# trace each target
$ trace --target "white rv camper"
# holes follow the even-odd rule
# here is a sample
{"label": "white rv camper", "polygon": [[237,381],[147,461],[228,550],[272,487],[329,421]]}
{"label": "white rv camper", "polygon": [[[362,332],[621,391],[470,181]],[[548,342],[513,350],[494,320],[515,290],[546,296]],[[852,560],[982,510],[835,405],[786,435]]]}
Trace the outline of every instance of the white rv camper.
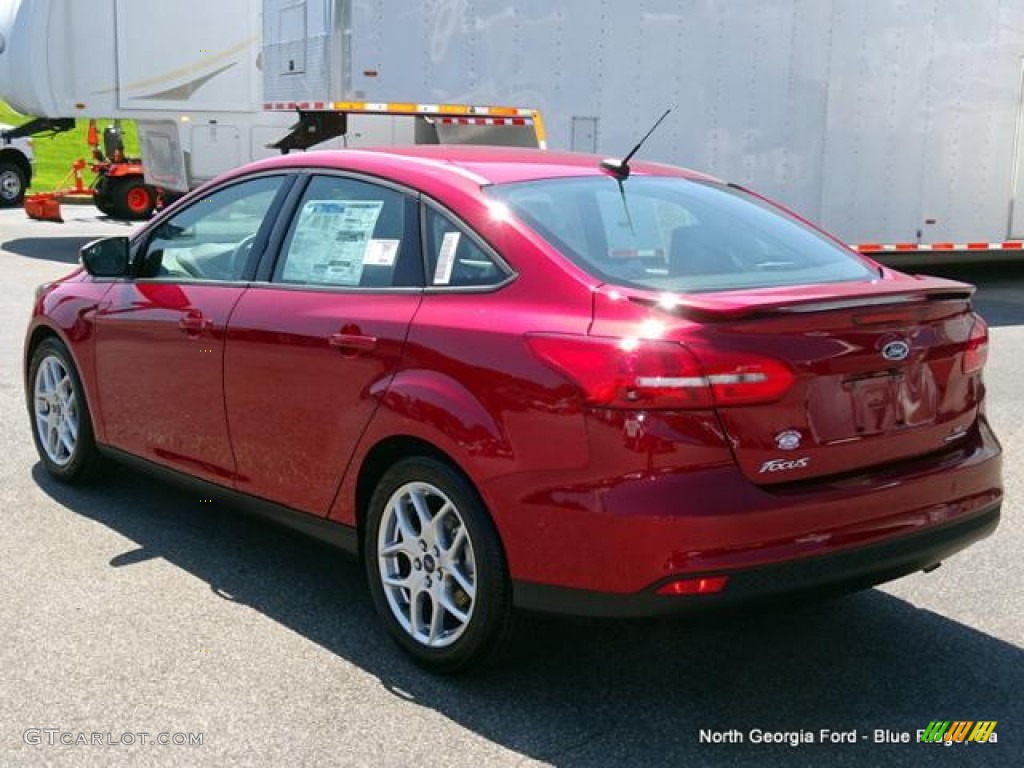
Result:
{"label": "white rv camper", "polygon": [[158,176],[146,180],[170,189],[183,190],[250,159],[277,153],[267,147],[295,121],[288,115],[263,113],[259,67],[261,40],[261,0],[177,0],[173,3],[142,3],[131,0],[0,0],[0,96],[21,113],[48,119],[101,117],[137,119],[144,164]]}
{"label": "white rv camper", "polygon": [[530,110],[517,110],[507,132],[482,131],[466,122],[439,132],[431,118],[435,115],[451,120],[470,114],[470,108],[446,105],[400,104],[389,110],[357,104],[296,125],[296,114],[263,111],[262,80],[262,0],[179,0],[155,3],[131,0],[0,0],[0,95],[21,113],[41,118],[21,129],[21,136],[38,129],[67,129],[75,118],[109,117],[136,120],[147,183],[170,190],[184,191],[242,163],[281,152],[318,146],[355,146],[434,142],[451,140],[538,145],[541,120]]}
{"label": "white rv camper", "polygon": [[618,155],[626,153],[668,105],[678,107],[644,147],[644,157],[685,165],[759,190],[866,250],[941,250],[1019,246],[1024,234],[1024,178],[1021,110],[1024,45],[1024,0],[559,0],[443,0],[427,3],[387,0],[268,0],[264,1],[265,93],[268,108],[310,108],[355,101],[396,102],[415,98],[467,104],[509,101],[532,105],[544,113],[550,146]]}

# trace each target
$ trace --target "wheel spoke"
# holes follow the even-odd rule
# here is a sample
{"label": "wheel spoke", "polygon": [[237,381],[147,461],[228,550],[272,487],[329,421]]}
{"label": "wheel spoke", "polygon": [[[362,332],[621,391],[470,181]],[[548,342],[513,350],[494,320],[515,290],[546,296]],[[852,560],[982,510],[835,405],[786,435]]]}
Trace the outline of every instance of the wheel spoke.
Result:
{"label": "wheel spoke", "polygon": [[61,425],[58,430],[61,445],[62,445],[66,451],[68,456],[70,457],[74,450],[74,442],[65,425]]}
{"label": "wheel spoke", "polygon": [[425,497],[421,491],[415,490],[408,494],[418,517],[421,535],[426,533],[431,526],[432,518]]}
{"label": "wheel spoke", "polygon": [[380,551],[381,557],[393,558],[398,555],[405,555],[412,558],[412,552],[408,543],[403,539],[384,546]]}
{"label": "wheel spoke", "polygon": [[430,594],[432,607],[428,641],[429,645],[434,645],[441,637],[443,630],[443,626],[445,610],[441,600],[434,599],[434,595]]}
{"label": "wheel spoke", "polygon": [[427,633],[427,629],[424,625],[423,620],[423,612],[421,602],[425,599],[430,599],[430,593],[418,586],[411,589],[411,596],[409,607],[410,625],[413,635],[419,639],[423,639]]}
{"label": "wheel spoke", "polygon": [[460,548],[468,541],[468,536],[464,527],[460,526],[450,546],[446,548],[445,553],[449,559],[455,560],[458,557]]}
{"label": "wheel spoke", "polygon": [[448,591],[443,591],[440,597],[441,604],[446,612],[452,616],[462,624],[465,624],[469,619],[469,614],[457,606],[450,592]]}
{"label": "wheel spoke", "polygon": [[78,430],[78,424],[77,413],[65,412],[64,417],[64,422],[69,435],[73,441],[77,442]]}
{"label": "wheel spoke", "polygon": [[408,590],[411,585],[411,576],[408,575],[404,577],[396,575],[382,577],[383,584],[389,587]]}
{"label": "wheel spoke", "polygon": [[42,364],[41,371],[41,378],[40,387],[44,393],[48,395],[53,392],[52,369],[52,361],[48,359]]}
{"label": "wheel spoke", "polygon": [[[444,539],[444,522],[451,514],[455,512],[455,508],[450,502],[446,501],[436,514],[431,521],[431,533],[436,544],[441,545]],[[441,549],[446,549],[442,545]]]}
{"label": "wheel spoke", "polygon": [[403,499],[399,498],[392,503],[392,514],[394,515],[396,526],[400,532],[403,540],[410,543],[416,540],[417,536],[415,529],[409,516],[408,508]]}
{"label": "wheel spoke", "polygon": [[58,392],[58,395],[62,408],[71,408],[74,404],[74,396],[73,391],[66,389]]}
{"label": "wheel spoke", "polygon": [[450,566],[449,571],[452,575],[452,579],[456,582],[458,586],[471,600],[475,598],[475,586],[467,576],[462,573],[458,566],[454,564]]}
{"label": "wheel spoke", "polygon": [[58,426],[55,420],[49,419],[47,425],[47,437],[46,437],[48,452],[51,458],[56,460],[58,456],[59,442],[59,433]]}

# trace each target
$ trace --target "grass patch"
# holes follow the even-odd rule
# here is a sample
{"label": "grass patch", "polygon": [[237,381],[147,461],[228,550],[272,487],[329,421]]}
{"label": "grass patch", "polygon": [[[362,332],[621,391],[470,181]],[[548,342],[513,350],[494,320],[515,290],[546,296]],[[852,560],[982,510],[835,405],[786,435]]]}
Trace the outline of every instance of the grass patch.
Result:
{"label": "grass patch", "polygon": [[[57,188],[67,174],[75,160],[81,158],[89,160],[91,156],[87,140],[88,120],[78,120],[74,129],[51,138],[35,137],[33,146],[36,160],[32,188],[33,192],[48,191]],[[139,152],[137,134],[134,121],[123,121],[126,155],[137,158]],[[29,118],[15,112],[4,102],[0,100],[0,122],[15,126],[26,122]],[[109,120],[97,120],[97,126],[100,131],[112,121]],[[86,182],[91,182],[92,174],[87,169]]]}

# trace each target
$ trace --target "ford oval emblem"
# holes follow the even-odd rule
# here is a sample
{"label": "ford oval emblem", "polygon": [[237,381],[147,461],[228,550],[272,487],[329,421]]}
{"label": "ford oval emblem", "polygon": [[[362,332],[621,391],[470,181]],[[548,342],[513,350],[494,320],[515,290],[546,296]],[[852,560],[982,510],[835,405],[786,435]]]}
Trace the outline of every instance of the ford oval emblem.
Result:
{"label": "ford oval emblem", "polygon": [[904,341],[893,341],[886,344],[882,350],[882,355],[886,360],[896,362],[904,360],[909,356],[910,350],[910,345]]}

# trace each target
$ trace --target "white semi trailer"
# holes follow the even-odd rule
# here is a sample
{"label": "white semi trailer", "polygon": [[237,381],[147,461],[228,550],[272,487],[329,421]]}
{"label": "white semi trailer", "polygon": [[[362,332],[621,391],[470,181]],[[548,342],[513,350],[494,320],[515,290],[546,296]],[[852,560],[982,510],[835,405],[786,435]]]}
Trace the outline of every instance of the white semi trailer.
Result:
{"label": "white semi trailer", "polygon": [[415,99],[464,104],[503,102],[530,104],[544,114],[550,147],[624,155],[669,104],[678,108],[642,150],[645,157],[685,165],[761,191],[865,250],[936,250],[1020,248],[1024,233],[1024,170],[1022,166],[1022,57],[1024,53],[1024,0],[475,0],[266,0],[264,4],[264,91],[268,109],[320,111],[356,102],[394,103]]}

